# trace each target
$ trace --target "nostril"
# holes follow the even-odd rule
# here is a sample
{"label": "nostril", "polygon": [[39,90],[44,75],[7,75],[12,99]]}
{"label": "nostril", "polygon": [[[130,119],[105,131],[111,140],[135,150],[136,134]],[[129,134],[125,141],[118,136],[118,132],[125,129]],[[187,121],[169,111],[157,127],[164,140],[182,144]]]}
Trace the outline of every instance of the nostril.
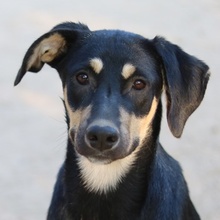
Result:
{"label": "nostril", "polygon": [[88,140],[93,141],[98,141],[98,137],[96,135],[88,134],[87,138],[88,136]]}
{"label": "nostril", "polygon": [[112,143],[113,143],[117,142],[118,138],[118,136],[117,135],[114,135],[107,137],[107,140],[106,138],[107,142]]}

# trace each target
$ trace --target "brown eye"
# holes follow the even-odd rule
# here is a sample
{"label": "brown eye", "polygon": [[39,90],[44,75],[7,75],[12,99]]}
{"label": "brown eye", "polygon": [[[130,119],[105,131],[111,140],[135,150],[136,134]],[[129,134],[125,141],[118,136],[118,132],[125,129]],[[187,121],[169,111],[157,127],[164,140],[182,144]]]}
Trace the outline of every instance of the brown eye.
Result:
{"label": "brown eye", "polygon": [[141,90],[145,88],[146,87],[146,83],[142,80],[138,79],[139,80],[135,80],[132,86],[133,89],[137,90]]}
{"label": "brown eye", "polygon": [[83,85],[87,85],[89,82],[89,78],[87,74],[83,72],[79,72],[81,73],[77,74],[76,78],[79,84]]}

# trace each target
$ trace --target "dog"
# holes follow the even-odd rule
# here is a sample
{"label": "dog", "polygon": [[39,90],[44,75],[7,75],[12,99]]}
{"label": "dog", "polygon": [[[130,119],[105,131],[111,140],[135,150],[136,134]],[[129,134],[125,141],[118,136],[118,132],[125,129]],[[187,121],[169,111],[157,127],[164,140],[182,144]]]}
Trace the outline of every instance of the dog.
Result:
{"label": "dog", "polygon": [[157,35],[154,39],[147,39],[140,35],[119,30],[105,30],[91,31],[86,25],[79,23],[65,22],[58,25],[35,41],[30,47],[24,57],[22,65],[16,77],[14,85],[18,84],[27,72],[39,72],[45,63],[56,69],[62,82],[64,96],[63,100],[66,112],[66,119],[68,130],[67,151],[65,160],[58,174],[47,218],[49,220],[176,220],[196,220],[201,219],[190,199],[187,185],[180,166],[163,148],[159,142],[162,107],[161,96],[164,90],[166,101],[167,119],[170,130],[175,137],[179,138],[182,134],[184,126],[188,118],[200,104],[204,96],[209,77],[209,67],[202,61],[186,53],[178,46]]}

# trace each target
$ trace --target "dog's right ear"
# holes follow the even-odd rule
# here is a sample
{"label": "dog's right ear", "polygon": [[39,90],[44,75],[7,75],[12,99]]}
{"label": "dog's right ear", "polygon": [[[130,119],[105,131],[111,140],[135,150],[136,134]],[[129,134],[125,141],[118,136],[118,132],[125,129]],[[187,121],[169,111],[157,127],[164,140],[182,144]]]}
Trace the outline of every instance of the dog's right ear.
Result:
{"label": "dog's right ear", "polygon": [[62,23],[53,28],[51,31],[43,35],[34,42],[30,47],[26,53],[24,57],[22,65],[16,77],[14,84],[16,86],[21,80],[27,71],[34,72],[39,72],[45,63],[46,63],[53,67],[53,65],[65,55],[68,49],[68,45],[75,42],[79,36],[81,32],[89,31],[88,27],[82,24],[70,23]]}

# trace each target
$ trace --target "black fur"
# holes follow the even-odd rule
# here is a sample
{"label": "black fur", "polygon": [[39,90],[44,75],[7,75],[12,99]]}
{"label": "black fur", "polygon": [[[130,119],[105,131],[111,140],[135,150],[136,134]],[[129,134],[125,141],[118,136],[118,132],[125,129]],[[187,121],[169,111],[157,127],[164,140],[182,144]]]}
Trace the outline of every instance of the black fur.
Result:
{"label": "black fur", "polygon": [[[25,55],[22,66],[15,80],[15,86],[19,83],[27,71],[38,72],[44,64],[42,61],[40,66],[32,66],[27,70],[29,60],[34,50],[42,40],[51,36],[55,33],[59,33],[65,40],[65,50],[48,63],[59,72],[63,87],[67,90],[67,100],[72,109],[83,109],[92,105],[91,115],[76,135],[68,138],[66,159],[58,175],[51,204],[49,210],[47,220],[147,220],[196,220],[200,219],[190,199],[187,186],[178,162],[168,155],[159,143],[159,138],[162,108],[160,97],[164,86],[167,99],[167,118],[170,129],[174,136],[180,137],[187,119],[199,105],[203,98],[209,77],[208,66],[196,58],[184,52],[177,46],[160,37],[150,40],[138,35],[126,32],[114,30],[90,31],[86,25],[68,22],[58,25],[35,41]],[[134,163],[122,181],[118,183],[117,188],[106,193],[89,191],[84,185],[80,176],[80,169],[78,165],[76,150],[87,156],[97,157],[96,153],[86,146],[88,142],[84,142],[86,129],[99,118],[111,121],[118,130],[121,124],[119,110],[121,105],[128,113],[140,118],[148,114],[154,97],[158,100],[158,105],[150,127],[150,135],[145,139]],[[131,152],[127,150],[129,140],[125,140],[127,136],[119,132],[119,145],[104,156],[113,161],[128,156]],[[93,74],[88,64],[89,58],[100,57],[104,63],[104,68],[98,76]],[[132,76],[126,80],[122,79],[121,70],[125,63],[132,63],[137,69],[136,78]],[[75,76],[83,71],[89,76],[89,85],[83,86],[78,83]],[[144,89],[134,90],[132,85],[136,79],[140,79],[146,84]],[[139,145],[140,140],[136,138],[133,142],[132,152]],[[70,117],[66,108],[66,112],[68,131],[70,128]],[[64,102],[65,108],[68,104]]]}

